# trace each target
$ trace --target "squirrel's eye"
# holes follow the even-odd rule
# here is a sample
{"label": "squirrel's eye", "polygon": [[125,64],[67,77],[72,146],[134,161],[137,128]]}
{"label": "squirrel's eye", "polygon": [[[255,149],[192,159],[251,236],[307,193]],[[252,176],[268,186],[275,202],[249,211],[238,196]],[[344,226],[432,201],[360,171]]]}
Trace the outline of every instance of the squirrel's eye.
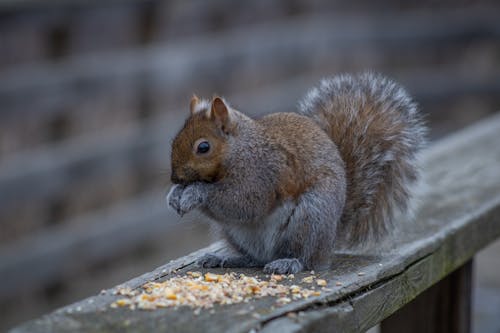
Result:
{"label": "squirrel's eye", "polygon": [[207,153],[210,149],[210,145],[208,141],[203,141],[198,144],[196,151],[199,154],[203,154]]}

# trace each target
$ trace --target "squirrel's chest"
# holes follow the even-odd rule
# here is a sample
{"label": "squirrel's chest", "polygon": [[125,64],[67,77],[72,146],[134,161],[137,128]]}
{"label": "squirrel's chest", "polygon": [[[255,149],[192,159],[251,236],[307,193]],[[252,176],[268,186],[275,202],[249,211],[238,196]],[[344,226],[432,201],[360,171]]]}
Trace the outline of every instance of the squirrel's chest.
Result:
{"label": "squirrel's chest", "polygon": [[295,204],[288,200],[273,210],[273,212],[257,223],[248,224],[228,225],[224,226],[224,231],[228,240],[242,250],[242,251],[260,261],[266,262],[273,260],[286,232],[288,222],[294,210]]}

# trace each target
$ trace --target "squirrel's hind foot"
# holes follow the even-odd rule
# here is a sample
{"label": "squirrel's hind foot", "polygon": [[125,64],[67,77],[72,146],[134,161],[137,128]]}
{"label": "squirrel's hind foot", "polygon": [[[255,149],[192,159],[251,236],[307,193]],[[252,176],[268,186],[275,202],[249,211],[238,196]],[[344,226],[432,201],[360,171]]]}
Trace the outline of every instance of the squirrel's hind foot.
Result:
{"label": "squirrel's hind foot", "polygon": [[294,258],[288,258],[286,259],[278,259],[273,261],[269,263],[264,266],[264,273],[269,274],[293,274],[302,271],[304,267],[302,263],[298,259]]}
{"label": "squirrel's hind foot", "polygon": [[206,254],[202,257],[196,261],[196,265],[202,268],[209,268],[222,267],[222,264],[224,260],[225,259],[221,257],[213,254],[208,253],[210,254]]}

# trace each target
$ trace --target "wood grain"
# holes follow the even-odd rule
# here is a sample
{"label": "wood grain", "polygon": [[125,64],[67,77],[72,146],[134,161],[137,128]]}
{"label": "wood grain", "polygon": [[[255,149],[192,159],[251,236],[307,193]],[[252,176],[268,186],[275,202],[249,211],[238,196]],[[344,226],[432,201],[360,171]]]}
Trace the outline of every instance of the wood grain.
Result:
{"label": "wood grain", "polygon": [[381,331],[384,333],[394,333],[401,332],[416,333],[420,332],[433,333],[449,332],[450,333],[465,333],[470,332],[471,328],[472,280],[472,259],[465,264],[425,291],[407,305],[397,311],[381,323]]}

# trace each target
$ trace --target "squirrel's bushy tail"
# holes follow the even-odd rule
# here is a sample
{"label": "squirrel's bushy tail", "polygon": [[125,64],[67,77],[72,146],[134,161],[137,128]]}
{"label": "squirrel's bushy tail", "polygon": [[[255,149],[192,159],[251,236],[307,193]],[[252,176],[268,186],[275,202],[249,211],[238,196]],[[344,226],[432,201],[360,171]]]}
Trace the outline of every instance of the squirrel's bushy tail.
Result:
{"label": "squirrel's bushy tail", "polygon": [[358,246],[379,238],[394,229],[392,224],[394,216],[398,211],[408,212],[412,188],[418,178],[417,153],[425,143],[426,129],[414,103],[404,89],[393,81],[373,73],[365,73],[356,76],[342,75],[322,80],[319,86],[312,89],[300,103],[299,113],[314,119],[329,135],[338,147],[345,164],[347,180],[347,193],[344,211],[337,232],[338,245],[345,247]]}

